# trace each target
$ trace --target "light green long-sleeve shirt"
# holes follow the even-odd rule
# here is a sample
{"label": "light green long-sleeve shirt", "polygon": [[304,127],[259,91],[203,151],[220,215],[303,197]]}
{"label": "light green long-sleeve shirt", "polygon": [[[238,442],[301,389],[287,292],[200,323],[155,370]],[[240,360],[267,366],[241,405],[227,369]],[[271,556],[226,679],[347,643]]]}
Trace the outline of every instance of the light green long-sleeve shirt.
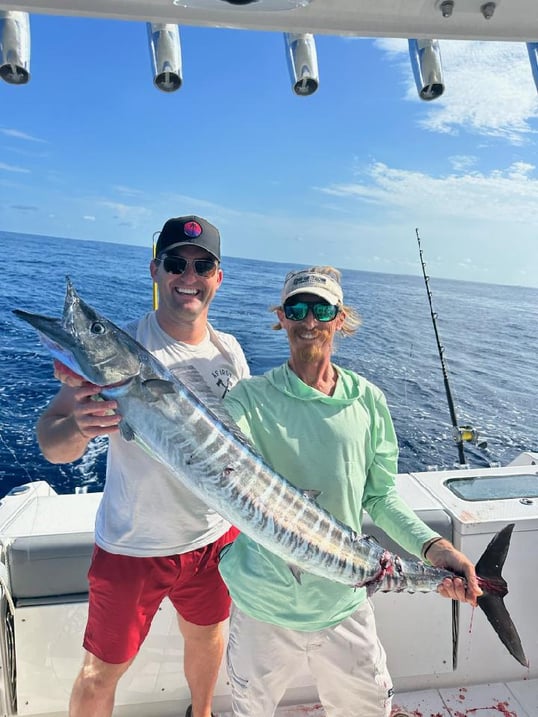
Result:
{"label": "light green long-sleeve shirt", "polygon": [[[380,389],[352,371],[338,368],[338,379],[334,396],[328,396],[305,384],[285,364],[264,374],[239,383],[225,396],[226,407],[240,428],[250,439],[271,467],[301,489],[320,491],[317,503],[360,534],[362,510],[366,510],[374,522],[409,552],[419,556],[424,543],[438,534],[424,524],[399,496],[395,488],[398,452],[397,441],[386,401]],[[304,572],[299,584],[286,563],[242,533],[221,557],[220,571],[234,601],[241,610],[259,620],[298,630],[314,631],[339,623],[354,611],[365,598],[365,590],[350,587]]]}

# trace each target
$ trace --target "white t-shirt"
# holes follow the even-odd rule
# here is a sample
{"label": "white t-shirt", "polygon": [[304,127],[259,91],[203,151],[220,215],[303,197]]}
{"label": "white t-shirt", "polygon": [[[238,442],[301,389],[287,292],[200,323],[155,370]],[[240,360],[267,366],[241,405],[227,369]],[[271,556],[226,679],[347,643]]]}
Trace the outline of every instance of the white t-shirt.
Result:
{"label": "white t-shirt", "polygon": [[[96,516],[95,541],[98,546],[111,553],[142,557],[156,557],[184,553],[204,546],[219,539],[231,525],[193,494],[165,467],[132,442],[125,441],[119,434],[110,435],[107,462],[107,475],[102,499]],[[191,345],[174,340],[160,328],[154,312],[150,312],[138,321],[127,326],[126,330],[170,370],[191,365],[198,371],[211,390],[221,398],[239,379],[249,377],[249,370],[243,351],[234,336],[209,328],[206,337],[200,344]]]}

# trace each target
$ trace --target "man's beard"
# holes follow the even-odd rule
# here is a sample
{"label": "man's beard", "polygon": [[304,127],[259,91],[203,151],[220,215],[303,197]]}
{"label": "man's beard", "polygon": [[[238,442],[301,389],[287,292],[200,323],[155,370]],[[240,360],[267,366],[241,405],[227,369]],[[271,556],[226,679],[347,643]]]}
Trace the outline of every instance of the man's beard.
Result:
{"label": "man's beard", "polygon": [[[321,360],[326,354],[327,344],[330,339],[330,332],[326,330],[316,330],[316,339],[306,344],[303,344],[300,349],[297,350],[297,356],[302,362],[309,363],[315,363]],[[302,332],[298,329],[293,332],[297,335]]]}
{"label": "man's beard", "polygon": [[319,344],[313,344],[305,347],[298,352],[298,356],[301,361],[305,363],[315,363],[319,361],[324,355],[322,348]]}

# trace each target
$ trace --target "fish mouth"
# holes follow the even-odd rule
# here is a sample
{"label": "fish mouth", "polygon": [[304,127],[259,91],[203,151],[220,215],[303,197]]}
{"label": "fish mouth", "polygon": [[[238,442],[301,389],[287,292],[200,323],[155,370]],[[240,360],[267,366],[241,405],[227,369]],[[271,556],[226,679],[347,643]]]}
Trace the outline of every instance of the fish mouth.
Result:
{"label": "fish mouth", "polygon": [[71,352],[75,345],[75,341],[70,333],[66,331],[60,319],[48,317],[42,315],[30,313],[16,308],[13,312],[16,316],[32,326],[37,330],[43,342],[50,351],[61,361],[61,356]]}
{"label": "fish mouth", "polygon": [[62,319],[31,313],[18,309],[12,311],[15,315],[36,329],[44,346],[53,357],[90,383],[103,387],[123,385],[140,372],[140,365],[135,347],[133,352],[123,351],[123,346],[131,342],[136,343],[129,335],[100,315],[80,298],[68,276],[66,294]]}
{"label": "fish mouth", "polygon": [[82,370],[73,353],[41,331],[39,331],[39,337],[42,343],[52,356],[55,359],[65,366],[74,374],[85,380],[89,380],[83,374]]}
{"label": "fish mouth", "polygon": [[[55,359],[55,375],[62,383],[66,383],[71,386],[75,385],[68,382],[67,377],[76,381],[89,381],[80,371],[80,368],[75,360],[71,361],[71,355],[63,354],[60,359],[58,355],[62,354],[62,348],[56,346],[48,339],[41,334],[41,340]],[[132,382],[133,378],[126,378],[113,383],[101,384],[91,384],[97,385],[104,390],[110,390],[119,389],[128,386]],[[57,376],[58,373],[63,375],[63,377]]]}
{"label": "fish mouth", "polygon": [[28,323],[37,330],[41,341],[53,357],[69,368],[72,371],[86,380],[91,382],[89,377],[85,373],[76,358],[74,352],[76,343],[72,336],[64,327],[60,319],[48,317],[23,311],[16,308],[13,312],[17,317]]}

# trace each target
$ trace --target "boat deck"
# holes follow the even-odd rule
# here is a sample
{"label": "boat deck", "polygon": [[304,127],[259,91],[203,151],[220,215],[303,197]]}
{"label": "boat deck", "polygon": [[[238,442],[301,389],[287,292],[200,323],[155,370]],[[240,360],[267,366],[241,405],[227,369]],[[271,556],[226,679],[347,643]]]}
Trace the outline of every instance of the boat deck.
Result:
{"label": "boat deck", "polygon": [[[391,717],[538,717],[538,645],[537,614],[532,597],[534,584],[529,576],[529,556],[535,555],[538,530],[538,501],[522,499],[498,499],[486,511],[485,501],[465,502],[446,488],[446,481],[461,475],[460,471],[399,476],[404,494],[414,509],[437,521],[441,511],[452,522],[455,544],[476,561],[493,535],[510,521],[516,525],[504,578],[511,587],[508,610],[519,627],[530,669],[521,666],[505,651],[485,618],[468,606],[459,607],[456,621],[450,603],[432,593],[423,595],[389,593],[374,595],[378,631],[386,650],[396,689]],[[2,498],[0,506],[1,544],[9,560],[0,564],[10,579],[11,599],[16,601],[12,620],[6,622],[0,655],[0,714],[24,717],[63,717],[81,660],[81,636],[87,615],[86,575],[93,544],[93,527],[99,494],[54,495],[45,483],[36,481],[23,490]],[[178,637],[176,613],[169,601],[164,601],[137,659],[118,687],[115,717],[183,717],[191,698],[183,672],[183,643]],[[326,717],[308,673],[296,674],[275,717]],[[218,678],[213,705],[217,717],[231,717],[230,688],[224,664]],[[529,454],[519,467],[488,469],[488,477],[537,475],[538,454]],[[455,634],[457,638],[457,664],[454,670],[452,664]],[[464,479],[484,477],[485,468],[478,473],[467,472]],[[357,707],[348,717],[368,717]],[[0,607],[9,615],[7,592]],[[17,700],[18,712],[11,710],[11,698]]]}
{"label": "boat deck", "polygon": [[[393,701],[392,717],[408,716],[413,717],[538,717],[538,679],[504,683],[484,684],[457,688],[431,689],[397,694]],[[319,703],[315,704],[279,708],[275,717],[325,717],[325,712]],[[231,712],[220,712],[216,717],[232,717]]]}

